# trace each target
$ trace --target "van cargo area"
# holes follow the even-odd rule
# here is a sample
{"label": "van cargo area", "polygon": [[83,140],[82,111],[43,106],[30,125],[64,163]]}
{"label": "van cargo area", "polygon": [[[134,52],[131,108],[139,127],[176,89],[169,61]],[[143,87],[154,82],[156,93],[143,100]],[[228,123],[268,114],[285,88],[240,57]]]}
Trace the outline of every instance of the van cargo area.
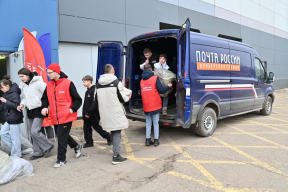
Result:
{"label": "van cargo area", "polygon": [[[146,48],[150,48],[153,54],[167,54],[167,63],[170,68],[169,70],[176,74],[177,74],[177,38],[169,36],[171,37],[156,37],[139,41],[132,43],[131,50],[132,55],[130,64],[131,69],[130,73],[131,83],[131,88],[133,92],[129,105],[130,112],[137,116],[139,118],[145,118],[145,114],[144,114],[141,94],[140,89],[141,76],[143,71],[140,67],[141,61],[144,56],[142,51]],[[176,82],[173,82],[173,91],[168,95],[169,99],[167,110],[168,116],[163,116],[161,112],[159,119],[160,122],[175,123],[176,121],[176,115],[177,111],[176,102]]]}

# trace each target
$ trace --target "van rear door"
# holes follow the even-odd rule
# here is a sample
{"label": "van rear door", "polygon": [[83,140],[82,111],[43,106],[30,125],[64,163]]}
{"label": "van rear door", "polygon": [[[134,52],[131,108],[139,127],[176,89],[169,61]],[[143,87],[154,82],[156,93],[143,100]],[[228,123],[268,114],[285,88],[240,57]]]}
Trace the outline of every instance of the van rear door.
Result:
{"label": "van rear door", "polygon": [[116,41],[99,41],[98,44],[98,57],[96,79],[97,83],[99,79],[102,74],[104,74],[104,66],[107,64],[111,64],[114,68],[115,72],[115,76],[120,80],[124,79],[123,78],[123,70],[124,72],[123,66],[124,68],[123,61],[124,51],[122,42]]}
{"label": "van rear door", "polygon": [[188,128],[191,126],[192,118],[192,113],[193,105],[191,92],[193,91],[190,88],[190,66],[189,68],[190,60],[190,22],[188,18],[180,30],[177,42],[178,50],[178,54],[177,77],[177,122],[184,128]]}

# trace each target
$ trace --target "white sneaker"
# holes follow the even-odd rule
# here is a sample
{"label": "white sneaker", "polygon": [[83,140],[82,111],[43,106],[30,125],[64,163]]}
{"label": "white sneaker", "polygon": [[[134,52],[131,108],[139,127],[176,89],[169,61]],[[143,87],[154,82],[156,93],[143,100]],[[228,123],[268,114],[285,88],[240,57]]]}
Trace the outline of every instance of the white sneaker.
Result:
{"label": "white sneaker", "polygon": [[57,161],[54,165],[54,168],[59,168],[63,166],[65,166],[63,165],[67,162],[66,161],[62,161],[58,160]]}
{"label": "white sneaker", "polygon": [[75,152],[75,158],[76,158],[80,157],[82,150],[83,146],[79,144],[78,143],[77,147],[74,148]]}

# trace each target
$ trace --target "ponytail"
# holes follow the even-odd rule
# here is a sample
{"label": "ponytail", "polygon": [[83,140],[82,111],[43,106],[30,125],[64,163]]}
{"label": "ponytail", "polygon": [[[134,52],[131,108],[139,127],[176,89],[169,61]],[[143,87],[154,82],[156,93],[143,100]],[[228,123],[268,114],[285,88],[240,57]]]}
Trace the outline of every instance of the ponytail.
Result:
{"label": "ponytail", "polygon": [[10,89],[13,83],[10,79],[10,76],[9,75],[5,75],[4,77],[5,78],[1,80],[0,82],[0,86],[1,88],[3,84],[5,86],[9,85]]}

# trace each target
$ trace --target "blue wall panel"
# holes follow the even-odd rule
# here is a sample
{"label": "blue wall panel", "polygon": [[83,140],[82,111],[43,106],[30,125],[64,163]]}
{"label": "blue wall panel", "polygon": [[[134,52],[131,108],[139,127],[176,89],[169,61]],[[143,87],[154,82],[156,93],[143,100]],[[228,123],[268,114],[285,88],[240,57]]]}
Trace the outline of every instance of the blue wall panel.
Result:
{"label": "blue wall panel", "polygon": [[[51,49],[58,50],[58,35],[57,12],[57,0],[27,0],[23,1],[15,0],[0,0],[0,14],[2,30],[0,30],[0,51],[4,51],[9,52],[17,50],[20,42],[23,37],[23,27],[30,31],[37,31],[37,37],[45,33],[51,32]],[[58,52],[56,56],[54,50],[53,53],[52,58],[56,58],[58,63]]]}

